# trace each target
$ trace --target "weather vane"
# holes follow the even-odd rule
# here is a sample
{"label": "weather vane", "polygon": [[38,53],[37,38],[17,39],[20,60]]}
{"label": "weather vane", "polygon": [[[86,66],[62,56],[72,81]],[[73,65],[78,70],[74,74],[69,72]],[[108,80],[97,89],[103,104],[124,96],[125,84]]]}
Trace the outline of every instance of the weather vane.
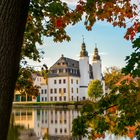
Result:
{"label": "weather vane", "polygon": [[97,43],[95,43],[95,48],[97,48]]}
{"label": "weather vane", "polygon": [[84,35],[82,35],[83,41],[84,43]]}

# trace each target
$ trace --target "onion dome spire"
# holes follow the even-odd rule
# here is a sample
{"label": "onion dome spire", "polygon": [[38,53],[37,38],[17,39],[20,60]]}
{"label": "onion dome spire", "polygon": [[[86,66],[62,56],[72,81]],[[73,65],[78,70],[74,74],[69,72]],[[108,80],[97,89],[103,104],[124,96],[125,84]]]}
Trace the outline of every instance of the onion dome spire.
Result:
{"label": "onion dome spire", "polygon": [[93,61],[101,60],[100,57],[98,53],[98,49],[96,43],[95,46],[93,58]]}
{"label": "onion dome spire", "polygon": [[86,46],[84,42],[84,36],[83,38],[83,42],[81,46],[80,57],[88,57],[88,52],[86,50]]}

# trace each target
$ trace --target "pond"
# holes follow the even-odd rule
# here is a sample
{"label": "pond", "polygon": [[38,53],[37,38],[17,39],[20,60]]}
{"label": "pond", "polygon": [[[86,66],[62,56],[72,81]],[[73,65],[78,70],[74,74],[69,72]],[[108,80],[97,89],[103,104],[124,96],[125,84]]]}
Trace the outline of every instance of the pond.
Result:
{"label": "pond", "polygon": [[[13,109],[10,122],[10,127],[9,131],[8,140],[76,140],[76,138],[72,138],[72,132],[71,134],[72,127],[72,123],[73,119],[80,115],[80,110],[70,109],[66,109],[50,108],[52,109],[44,108],[13,108]],[[106,136],[105,140],[128,140],[128,138],[116,137],[112,135],[106,135]],[[87,138],[83,138],[82,140],[87,140]]]}
{"label": "pond", "polygon": [[[67,140],[71,139],[71,133],[72,123],[73,119],[77,117],[80,113],[80,111],[72,109],[50,109],[44,108],[46,109],[38,108],[14,108],[12,112],[11,119],[11,123],[13,127],[9,127],[12,129],[14,129],[16,130],[12,132],[14,133],[15,132],[15,140],[17,140],[17,133],[19,139],[35,139],[40,140],[44,139],[55,140],[59,140],[64,139],[62,140]],[[9,136],[10,139],[12,140],[12,136]],[[16,131],[19,131],[18,134]],[[11,134],[12,133],[8,134],[11,135]]]}

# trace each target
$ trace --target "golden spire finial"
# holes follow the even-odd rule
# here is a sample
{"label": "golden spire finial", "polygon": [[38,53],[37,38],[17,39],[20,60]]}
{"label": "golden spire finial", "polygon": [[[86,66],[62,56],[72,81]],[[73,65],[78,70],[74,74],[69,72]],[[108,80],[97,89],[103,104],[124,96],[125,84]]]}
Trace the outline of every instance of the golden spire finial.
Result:
{"label": "golden spire finial", "polygon": [[94,55],[93,56],[93,61],[96,60],[94,61],[99,60],[100,60],[100,57],[98,53],[97,43],[95,43]]}
{"label": "golden spire finial", "polygon": [[95,48],[97,48],[97,43],[95,43]]}
{"label": "golden spire finial", "polygon": [[84,35],[82,35],[83,41],[84,44]]}

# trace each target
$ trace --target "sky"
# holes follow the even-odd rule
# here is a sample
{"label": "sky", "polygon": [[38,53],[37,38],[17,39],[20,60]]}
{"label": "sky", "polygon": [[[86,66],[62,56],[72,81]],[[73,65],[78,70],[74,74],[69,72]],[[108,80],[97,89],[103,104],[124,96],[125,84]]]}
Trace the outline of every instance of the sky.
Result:
{"label": "sky", "polygon": [[[71,59],[79,60],[79,56],[81,48],[81,45],[83,41],[83,37],[81,36],[84,36],[84,41],[86,45],[86,48],[88,52],[89,56],[89,62],[91,63],[92,58],[93,56],[95,45],[96,43],[102,62],[102,70],[105,71],[106,67],[110,67],[115,66],[121,68],[125,66],[125,57],[131,54],[132,50],[132,44],[131,42],[124,39],[124,36],[126,32],[126,29],[117,27],[113,27],[111,24],[104,22],[98,22],[93,26],[92,31],[87,31],[84,26],[83,22],[81,22],[73,26],[68,26],[67,29],[68,36],[69,34],[72,40],[68,42],[65,41],[61,43],[57,43],[53,42],[53,38],[48,37],[44,37],[44,43],[42,46],[38,46],[39,49],[41,49],[46,53],[43,55],[43,59],[41,59],[41,63],[33,62],[31,60],[27,60],[30,65],[39,66],[45,64],[49,67],[53,65],[61,56],[62,54],[66,57],[73,58]],[[73,0],[69,0],[70,4],[69,2],[69,4],[74,5],[75,1]],[[68,0],[62,0],[64,1],[68,1]]]}

